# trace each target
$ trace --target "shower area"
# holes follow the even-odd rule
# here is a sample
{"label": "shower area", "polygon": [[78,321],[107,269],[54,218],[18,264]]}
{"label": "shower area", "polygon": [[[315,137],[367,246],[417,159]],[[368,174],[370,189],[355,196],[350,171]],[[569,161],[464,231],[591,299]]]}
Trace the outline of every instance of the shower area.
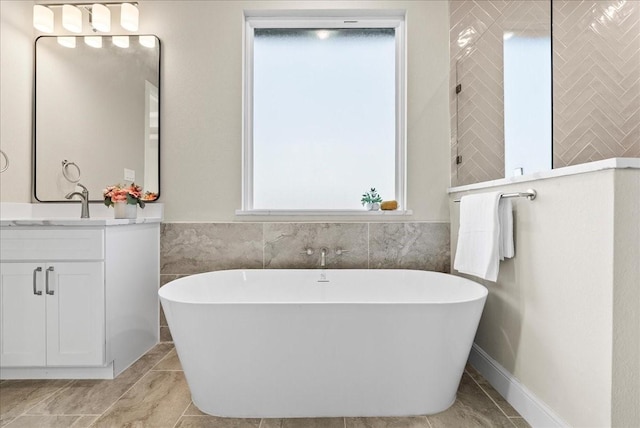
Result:
{"label": "shower area", "polygon": [[518,0],[506,2],[453,1],[450,5],[451,39],[451,115],[452,142],[451,165],[452,187],[511,177],[616,157],[640,158],[640,38],[640,3],[633,1],[581,1],[561,0],[527,1]]}

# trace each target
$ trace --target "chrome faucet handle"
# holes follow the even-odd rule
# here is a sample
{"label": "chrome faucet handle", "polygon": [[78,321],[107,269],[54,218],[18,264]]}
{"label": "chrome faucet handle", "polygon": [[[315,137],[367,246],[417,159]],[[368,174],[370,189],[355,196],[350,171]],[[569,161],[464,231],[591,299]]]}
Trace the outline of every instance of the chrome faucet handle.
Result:
{"label": "chrome faucet handle", "polygon": [[302,253],[307,255],[310,256],[314,254],[314,250],[311,248],[306,248]]}
{"label": "chrome faucet handle", "polygon": [[71,199],[76,195],[80,197],[81,207],[81,218],[90,218],[89,209],[89,193],[85,186],[80,185],[84,189],[82,193],[78,192],[71,192],[64,196],[67,199]]}
{"label": "chrome faucet handle", "polygon": [[80,183],[76,183],[76,186],[78,186],[82,188],[83,189],[83,193],[85,193],[86,191],[87,195],[89,191],[88,190],[85,186]]}
{"label": "chrome faucet handle", "polygon": [[335,253],[335,254],[339,256],[346,253],[350,252],[349,250],[345,250],[341,248],[336,248]]}

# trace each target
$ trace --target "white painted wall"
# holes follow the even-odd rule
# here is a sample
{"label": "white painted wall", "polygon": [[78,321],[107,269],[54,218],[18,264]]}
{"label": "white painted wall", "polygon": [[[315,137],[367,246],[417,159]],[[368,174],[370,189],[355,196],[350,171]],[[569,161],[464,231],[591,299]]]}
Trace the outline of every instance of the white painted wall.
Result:
{"label": "white painted wall", "polygon": [[282,8],[302,9],[345,8],[374,8],[407,9],[408,55],[408,206],[414,213],[413,220],[449,221],[446,190],[449,184],[448,75],[448,1],[174,1],[148,2],[141,3],[141,32],[157,33],[163,44],[161,127],[161,200],[166,203],[166,221],[236,221],[234,211],[241,206],[242,90],[242,43],[243,9]]}
{"label": "white painted wall", "polygon": [[[484,282],[490,291],[475,343],[571,426],[639,426],[638,405],[640,401],[639,366],[640,306],[638,261],[640,257],[640,233],[638,199],[640,192],[640,169],[630,170],[607,170],[497,187],[491,189],[511,193],[531,186],[539,192],[535,201],[514,200],[514,212],[516,249],[515,258],[501,263],[497,283]],[[452,255],[455,255],[459,222],[459,207],[451,203]],[[461,194],[452,194],[452,200]]]}
{"label": "white painted wall", "polygon": [[[408,165],[407,169],[408,185],[407,205],[415,214],[406,220],[447,221],[449,216],[446,193],[449,184],[448,73],[448,2],[444,0],[430,1],[254,1],[140,1],[140,33],[156,33],[162,41],[161,126],[161,201],[166,202],[166,221],[236,221],[234,211],[241,207],[242,87],[242,43],[243,9],[285,9],[373,9],[386,8],[407,9],[408,48]],[[2,59],[1,70],[2,80],[2,144],[12,159],[10,173],[3,174],[1,201],[30,201],[30,174],[32,56],[34,32],[31,25],[31,1],[3,1],[2,6]]]}
{"label": "white painted wall", "polygon": [[31,151],[32,95],[33,58],[32,1],[3,1],[0,5],[0,149],[5,152],[10,161],[9,169],[0,175],[0,202],[30,202],[31,170]]}

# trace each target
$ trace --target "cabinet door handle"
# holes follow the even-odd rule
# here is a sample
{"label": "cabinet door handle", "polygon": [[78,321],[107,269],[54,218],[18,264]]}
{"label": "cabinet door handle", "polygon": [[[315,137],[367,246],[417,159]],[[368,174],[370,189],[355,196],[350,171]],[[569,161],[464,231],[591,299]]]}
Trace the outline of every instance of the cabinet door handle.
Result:
{"label": "cabinet door handle", "polygon": [[54,271],[54,267],[53,266],[49,266],[46,271],[45,280],[46,294],[50,295],[54,295],[54,290],[50,289],[49,284],[49,273]]}
{"label": "cabinet door handle", "polygon": [[33,274],[33,294],[36,295],[42,295],[42,291],[38,291],[37,288],[37,274],[38,272],[42,272],[42,267],[38,267],[34,269]]}

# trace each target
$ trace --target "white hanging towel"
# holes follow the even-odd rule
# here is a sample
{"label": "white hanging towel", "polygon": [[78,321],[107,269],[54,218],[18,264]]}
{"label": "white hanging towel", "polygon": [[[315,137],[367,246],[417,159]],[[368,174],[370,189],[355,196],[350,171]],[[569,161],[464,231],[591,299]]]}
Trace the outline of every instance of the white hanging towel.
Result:
{"label": "white hanging towel", "polygon": [[454,268],[460,272],[470,274],[486,280],[497,281],[499,266],[499,261],[514,256],[512,207],[510,199],[500,199],[501,192],[489,192],[480,194],[462,196],[460,204],[460,226]]}

